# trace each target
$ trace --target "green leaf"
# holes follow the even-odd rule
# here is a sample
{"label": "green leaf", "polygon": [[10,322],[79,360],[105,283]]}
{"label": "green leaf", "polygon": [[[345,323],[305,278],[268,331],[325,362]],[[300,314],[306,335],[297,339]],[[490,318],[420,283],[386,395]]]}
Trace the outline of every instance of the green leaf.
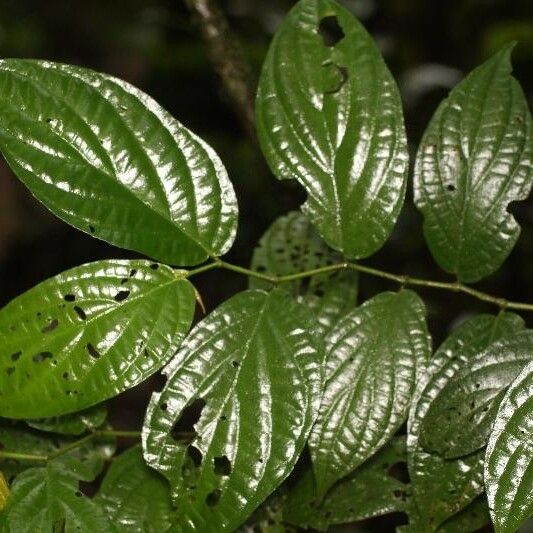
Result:
{"label": "green leaf", "polygon": [[104,404],[100,404],[79,412],[61,416],[42,419],[34,419],[25,421],[29,426],[43,431],[67,435],[80,435],[88,431],[94,430],[102,425],[107,417],[107,409]]}
{"label": "green leaf", "polygon": [[183,271],[174,271],[168,267],[143,261],[98,261],[75,268],[43,282],[0,309],[0,337],[3,341],[0,347],[0,416],[12,418],[38,418],[56,416],[80,410],[98,403],[140,383],[164,365],[174,353],[190,327],[195,307],[195,290],[183,276]]}
{"label": "green leaf", "polygon": [[326,531],[329,526],[348,523],[398,511],[406,511],[411,488],[392,476],[391,472],[395,465],[406,461],[405,437],[396,437],[347,477],[338,482],[328,493],[321,504],[316,501],[315,484],[313,473],[311,469],[307,471],[298,483],[289,493],[283,515],[286,522],[304,528],[312,528],[313,530]]}
{"label": "green leaf", "polygon": [[[2,472],[0,472],[0,513],[3,511],[6,506],[8,498],[9,498],[10,490],[6,480]],[[0,526],[2,526],[1,520],[0,522]]]}
{"label": "green leaf", "polygon": [[18,477],[13,485],[5,512],[3,533],[29,533],[58,531],[92,533],[113,533],[115,529],[101,508],[83,494],[78,488],[79,480],[91,479],[81,464],[70,461],[55,460],[50,462],[44,467],[28,469]]}
{"label": "green leaf", "polygon": [[172,117],[146,94],[122,80],[83,68],[46,61],[7,59],[0,62],[0,148],[12,170],[39,200],[57,216],[81,230],[117,246],[137,251],[169,264],[190,265],[201,263],[211,255],[222,255],[230,248],[236,232],[237,204],[233,189],[221,161],[210,147]]}
{"label": "green leaf", "polygon": [[129,449],[114,459],[102,482],[101,486],[95,500],[105,511],[108,517],[114,524],[118,532],[163,533],[171,529],[173,517],[176,513],[171,504],[169,486],[165,479],[152,469],[146,465],[143,459],[141,446],[137,446]]}
{"label": "green leaf", "polygon": [[[294,211],[275,220],[262,237],[254,252],[250,268],[259,272],[276,276],[285,276],[324,267],[344,262],[342,255],[329,248],[313,227],[308,218],[301,212]],[[284,284],[284,288],[296,296],[306,294],[322,296],[325,288],[332,279],[339,279],[342,274],[349,274],[356,291],[357,287],[357,272],[337,273],[316,275],[309,278],[296,280]],[[266,281],[250,276],[249,283],[250,288],[270,289],[272,285]]]}
{"label": "green leaf", "polygon": [[424,217],[424,233],[431,252],[439,265],[465,282],[474,282],[496,271],[508,256],[519,236],[520,227],[507,208],[510,203],[528,198],[533,181],[531,162],[533,155],[533,122],[523,93],[518,83],[511,75],[511,46],[507,46],[466,77],[439,106],[422,139],[416,160],[414,190],[416,203]]}
{"label": "green leaf", "polygon": [[[276,33],[265,61],[259,85],[256,105],[258,134],[262,149],[273,172],[278,179],[296,179],[309,195],[303,209],[329,245],[350,257],[367,257],[380,248],[391,233],[404,199],[408,156],[401,104],[397,87],[372,38],[350,12],[331,0],[301,0],[291,11]],[[336,24],[342,37],[338,42],[331,42],[319,32],[329,23]]]}
{"label": "green leaf", "polygon": [[511,533],[517,530],[523,521],[533,516],[533,360],[523,370],[508,389],[502,401],[494,423],[486,451],[485,472],[485,483],[494,526],[497,533]]}
{"label": "green leaf", "polygon": [[475,532],[490,524],[490,517],[486,497],[483,495],[475,499],[475,500],[462,510],[443,523],[438,529],[438,533],[468,533]]}
{"label": "green leaf", "polygon": [[[62,448],[70,445],[78,439],[71,437],[58,437],[29,428],[19,424],[14,424],[3,420],[0,424],[0,449],[4,452],[12,452],[35,455],[45,456],[56,453]],[[105,461],[109,460],[114,455],[116,447],[116,439],[98,436],[85,443],[72,449],[66,456],[72,457],[83,463],[84,467],[90,471],[93,479],[101,472]],[[35,465],[36,464],[29,461],[0,458],[0,468],[10,483],[18,474]]]}
{"label": "green leaf", "polygon": [[307,309],[293,301],[287,292],[277,289],[268,293],[258,290],[247,291],[236,295],[221,305],[194,328],[173,360],[164,371],[169,380],[162,392],[154,394],[147,412],[143,434],[144,454],[148,464],[162,473],[170,482],[173,497],[179,512],[182,527],[208,532],[232,531],[243,522],[252,512],[290,473],[303,447],[318,411],[322,381],[322,364],[323,354],[319,340],[313,332],[313,319]]}
{"label": "green leaf", "polygon": [[349,473],[371,456],[389,440],[406,418],[417,378],[424,369],[430,354],[430,338],[426,326],[424,304],[413,291],[401,291],[397,293],[383,293],[366,302],[343,318],[326,338],[326,383],[318,420],[312,431],[309,442],[317,486],[319,500],[335,482]]}
{"label": "green leaf", "polygon": [[445,520],[465,507],[483,491],[483,467],[484,451],[479,451],[469,456],[454,460],[446,460],[438,454],[430,453],[423,449],[420,442],[420,434],[421,426],[433,401],[448,382],[470,361],[496,341],[502,338],[518,332],[524,328],[524,322],[519,316],[511,313],[500,313],[497,317],[489,315],[479,315],[465,321],[454,330],[436,352],[424,376],[418,381],[408,421],[408,465],[415,500],[423,526],[428,530],[434,529]]}
{"label": "green leaf", "polygon": [[512,334],[492,344],[485,350],[466,362],[447,382],[432,401],[421,424],[420,439],[421,445],[428,451],[438,453],[447,459],[451,459],[468,455],[485,446],[500,403],[508,387],[527,363],[533,359],[533,329]]}

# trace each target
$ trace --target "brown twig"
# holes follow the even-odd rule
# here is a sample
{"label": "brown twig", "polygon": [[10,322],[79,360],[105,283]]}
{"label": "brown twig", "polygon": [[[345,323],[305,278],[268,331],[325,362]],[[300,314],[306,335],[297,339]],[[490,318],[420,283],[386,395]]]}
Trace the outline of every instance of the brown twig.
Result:
{"label": "brown twig", "polygon": [[216,0],[184,0],[199,25],[203,38],[206,44],[210,60],[221,79],[233,107],[247,135],[255,141],[255,121],[254,108],[255,82],[254,77],[237,39],[231,30],[226,17]]}

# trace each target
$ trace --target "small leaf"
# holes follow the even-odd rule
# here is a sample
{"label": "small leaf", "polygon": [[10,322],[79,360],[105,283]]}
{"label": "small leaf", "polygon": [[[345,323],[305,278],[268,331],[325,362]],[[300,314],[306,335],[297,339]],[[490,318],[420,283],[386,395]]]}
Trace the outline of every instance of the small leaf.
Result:
{"label": "small leaf", "polygon": [[[404,199],[408,158],[401,103],[397,87],[372,38],[350,12],[331,0],[300,0],[291,11],[276,33],[265,61],[259,85],[256,105],[258,134],[262,149],[273,172],[278,179],[296,179],[309,195],[303,209],[329,245],[349,257],[367,257],[381,247],[392,231]],[[325,26],[329,21],[337,25],[338,39],[327,40]]]}
{"label": "small leaf", "polygon": [[408,465],[416,506],[421,516],[422,526],[429,530],[433,529],[466,506],[483,492],[483,450],[457,460],[446,460],[438,454],[430,453],[423,449],[420,442],[420,434],[421,426],[434,399],[450,380],[470,361],[496,341],[502,338],[518,332],[524,328],[524,322],[519,316],[511,313],[500,313],[497,317],[489,315],[480,315],[469,319],[456,328],[439,348],[431,361],[427,371],[417,383],[415,396],[412,403],[408,423]]}
{"label": "small leaf", "polygon": [[316,502],[315,483],[312,470],[308,470],[294,488],[290,491],[283,514],[285,521],[303,528],[310,528],[314,530],[325,531],[332,525],[349,523],[393,512],[405,511],[408,507],[411,488],[394,477],[391,473],[395,466],[406,461],[405,437],[396,437],[347,477],[339,481],[329,492],[322,503]]}
{"label": "small leaf", "polygon": [[103,480],[97,495],[94,500],[104,509],[108,517],[113,523],[118,532],[137,533],[162,533],[168,531],[172,525],[172,518],[176,513],[171,504],[169,486],[165,479],[145,464],[140,447],[133,447],[114,459]]}
{"label": "small leaf", "polygon": [[80,491],[78,486],[79,480],[90,479],[82,465],[58,460],[48,462],[45,467],[32,468],[19,475],[13,484],[4,519],[4,533],[28,533],[56,531],[91,533],[96,531],[100,533],[111,533],[115,531],[112,524],[106,517],[102,509]]}
{"label": "small leaf", "polygon": [[468,361],[450,378],[431,403],[421,424],[420,443],[428,451],[438,453],[447,459],[451,459],[468,455],[485,446],[500,403],[508,387],[526,364],[533,359],[533,329],[515,333],[498,341]]}
{"label": "small leaf", "polygon": [[144,454],[148,464],[158,470],[169,480],[182,527],[207,532],[231,531],[244,522],[252,512],[290,473],[303,447],[318,411],[322,381],[322,352],[320,342],[314,334],[312,317],[304,307],[294,302],[287,292],[277,289],[268,293],[257,290],[243,292],[226,301],[193,329],[176,356],[164,371],[169,380],[162,392],[154,394],[147,412],[143,434]]}
{"label": "small leaf", "polygon": [[523,370],[509,387],[502,401],[494,423],[486,451],[485,472],[485,483],[494,526],[497,533],[511,533],[517,530],[523,521],[533,516],[533,360]]}
{"label": "small leaf", "polygon": [[[70,445],[78,439],[74,437],[58,437],[29,428],[21,424],[14,424],[3,420],[0,424],[0,450],[7,452],[14,452],[35,455],[45,456],[56,453],[62,448]],[[116,447],[116,439],[108,437],[97,436],[80,446],[74,448],[63,456],[70,456],[81,462],[94,478],[101,472],[105,462],[114,455]],[[18,474],[35,465],[35,462],[0,458],[0,469],[10,483]]]}
{"label": "small leaf", "polygon": [[507,46],[475,70],[460,83],[440,105],[427,128],[420,145],[415,166],[415,202],[424,215],[424,234],[434,258],[443,269],[456,274],[459,279],[466,282],[478,281],[496,271],[510,253],[519,236],[520,228],[508,209],[510,202],[527,199],[533,183],[532,161],[533,155],[533,122],[523,93],[518,83],[511,75],[511,46]]}
{"label": "small leaf", "polygon": [[174,353],[190,327],[195,307],[195,294],[192,285],[183,277],[183,273],[165,266],[138,260],[130,261],[97,261],[72,269],[41,283],[17,298],[0,310],[0,337],[3,341],[0,347],[0,416],[12,418],[38,418],[56,416],[80,410],[101,402],[141,382],[164,365]]}
{"label": "small leaf", "polygon": [[100,404],[79,412],[61,416],[42,419],[27,420],[26,422],[29,426],[39,430],[54,433],[68,435],[80,435],[88,431],[94,430],[102,425],[107,417],[107,409],[104,404]]}
{"label": "small leaf", "polygon": [[345,476],[370,457],[389,440],[406,418],[417,378],[424,369],[430,352],[430,340],[425,321],[425,308],[418,296],[409,290],[396,293],[382,293],[345,316],[335,327],[326,339],[327,356],[326,361],[326,383],[318,420],[312,431],[309,442],[317,486],[317,494],[320,500],[335,481]]}
{"label": "small leaf", "polygon": [[210,147],[171,116],[146,94],[122,80],[80,67],[36,60],[7,59],[0,62],[0,148],[12,170],[39,200],[57,216],[81,230],[117,246],[137,251],[169,264],[190,265],[201,263],[211,255],[222,255],[230,248],[236,232],[237,204],[233,189],[221,161]]}
{"label": "small leaf", "polygon": [[[345,261],[341,255],[328,247],[316,231],[306,216],[300,212],[294,211],[275,220],[262,237],[254,252],[251,264],[252,269],[262,273],[277,276],[285,276],[328,266]],[[347,286],[350,281],[355,289],[355,301],[358,279],[357,272],[352,272],[336,272],[332,274],[322,274],[286,283],[282,286],[296,296],[311,294],[317,296],[322,296],[331,280],[344,279]],[[254,277],[250,277],[249,284],[250,288],[270,289],[272,284]]]}

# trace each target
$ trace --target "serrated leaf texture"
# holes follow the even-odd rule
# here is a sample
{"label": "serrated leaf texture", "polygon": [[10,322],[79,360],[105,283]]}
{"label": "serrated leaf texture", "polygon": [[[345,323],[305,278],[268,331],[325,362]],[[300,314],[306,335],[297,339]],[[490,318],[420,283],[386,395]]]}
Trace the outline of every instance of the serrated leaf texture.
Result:
{"label": "serrated leaf texture", "polygon": [[483,492],[483,467],[484,451],[478,451],[468,456],[453,460],[447,460],[435,453],[429,453],[421,446],[420,439],[421,426],[433,401],[445,386],[465,365],[497,340],[518,332],[524,328],[524,322],[519,316],[512,313],[502,313],[497,316],[487,315],[479,315],[468,319],[455,328],[435,353],[428,367],[427,371],[417,383],[416,391],[409,414],[407,439],[408,457],[408,465],[416,507],[420,516],[422,527],[434,528],[465,507]]}
{"label": "serrated leaf texture", "polygon": [[94,499],[103,509],[116,528],[117,532],[132,533],[165,533],[171,529],[173,518],[177,513],[172,506],[170,498],[170,489],[167,482],[162,476],[146,465],[142,455],[142,450],[140,446],[136,446],[129,449],[114,459],[104,478],[97,494]]}
{"label": "serrated leaf texture", "polygon": [[312,470],[307,471],[289,493],[284,508],[283,517],[286,522],[305,529],[310,528],[314,530],[325,531],[332,525],[349,523],[394,512],[406,511],[411,488],[397,479],[390,473],[397,464],[406,462],[406,446],[404,437],[395,437],[371,458],[360,466],[351,474],[337,483],[326,496],[322,503],[316,502],[315,483]]}
{"label": "serrated leaf texture", "polygon": [[485,485],[494,526],[497,533],[511,533],[517,530],[525,519],[533,517],[533,362],[530,362],[509,387],[500,405],[491,433],[487,447],[485,465]]}
{"label": "serrated leaf texture", "polygon": [[[350,12],[332,0],[300,0],[290,12],[274,37],[264,64],[258,90],[256,105],[258,135],[263,152],[275,176],[280,179],[296,179],[306,190],[308,197],[303,209],[329,245],[349,257],[367,257],[381,247],[391,232],[402,205],[405,191],[408,156],[401,104],[397,87],[373,40]],[[318,29],[332,19],[339,25],[343,36],[336,42],[327,42]]]}
{"label": "serrated leaf texture", "polygon": [[78,490],[79,479],[86,479],[85,472],[82,465],[55,460],[42,467],[28,469],[17,477],[12,489],[5,512],[3,528],[3,533],[24,533],[47,532],[59,530],[68,533],[76,532],[81,533],[114,533],[115,529],[100,507]]}
{"label": "serrated leaf texture", "polygon": [[140,260],[110,260],[87,264],[67,271],[40,284],[18,297],[0,310],[0,336],[3,341],[0,350],[0,416],[12,418],[36,418],[56,416],[80,410],[101,402],[141,382],[164,365],[174,353],[190,327],[195,309],[195,290],[180,272],[159,264]]}
{"label": "serrated leaf texture", "polygon": [[518,83],[511,75],[511,46],[507,46],[466,77],[439,106],[423,136],[416,159],[414,184],[415,202],[424,215],[424,234],[434,258],[443,269],[456,274],[459,279],[466,282],[477,281],[495,272],[510,253],[520,233],[520,227],[507,208],[510,202],[527,199],[533,183],[533,122],[523,93]]}
{"label": "serrated leaf texture", "polygon": [[485,446],[500,403],[508,387],[527,363],[533,359],[533,330],[525,330],[502,338],[491,345],[484,351],[475,355],[472,359],[466,362],[444,386],[433,400],[421,425],[420,440],[421,444],[426,450],[438,453],[447,459],[451,459],[468,455]]}
{"label": "serrated leaf texture", "polygon": [[326,339],[326,383],[319,416],[310,436],[309,443],[317,485],[317,494],[320,499],[336,481],[345,476],[370,457],[389,440],[406,418],[417,378],[424,370],[431,351],[430,339],[425,320],[425,306],[413,291],[401,291],[397,293],[383,293],[366,302],[356,310],[349,313],[336,325]]}
{"label": "serrated leaf texture", "polygon": [[[243,523],[252,512],[290,473],[302,449],[318,411],[322,381],[323,352],[320,341],[313,332],[313,319],[307,309],[294,301],[288,293],[278,288],[268,293],[260,290],[244,291],[227,300],[193,329],[176,356],[164,371],[168,379],[162,393],[154,393],[147,412],[143,433],[144,456],[148,464],[163,474],[171,484],[174,501],[181,512],[176,531],[230,531]],[[202,410],[184,438],[176,432],[187,409],[195,405]]]}
{"label": "serrated leaf texture", "polygon": [[190,265],[201,263],[211,255],[223,255],[231,246],[236,232],[237,208],[235,194],[220,159],[208,145],[172,117],[146,94],[122,80],[81,67],[36,60],[7,59],[0,61],[0,148],[12,170],[39,200],[57,216],[81,230],[115,245],[139,252],[169,264]]}

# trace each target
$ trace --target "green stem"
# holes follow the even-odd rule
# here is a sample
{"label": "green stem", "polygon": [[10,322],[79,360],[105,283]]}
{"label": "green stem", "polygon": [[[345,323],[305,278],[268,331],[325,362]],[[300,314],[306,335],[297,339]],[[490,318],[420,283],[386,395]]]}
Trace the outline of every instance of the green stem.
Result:
{"label": "green stem", "polygon": [[404,286],[420,286],[453,292],[466,294],[481,301],[495,305],[501,309],[508,309],[526,311],[533,311],[533,304],[511,301],[474,289],[460,282],[443,282],[395,274],[356,263],[348,262],[331,265],[293,274],[282,276],[275,276],[259,272],[219,260],[215,261],[197,269],[188,272],[187,277],[216,268],[220,268],[266,281],[275,284],[279,284],[297,280],[320,274],[333,273],[342,270],[354,270],[361,273],[393,281]]}
{"label": "green stem", "polygon": [[22,453],[0,450],[0,459],[6,459],[28,461],[47,462],[63,455],[83,445],[97,437],[113,437],[132,438],[139,439],[141,436],[141,432],[137,431],[109,430],[105,429],[103,430],[96,430],[73,442],[58,449],[54,452],[48,455],[39,455]]}

